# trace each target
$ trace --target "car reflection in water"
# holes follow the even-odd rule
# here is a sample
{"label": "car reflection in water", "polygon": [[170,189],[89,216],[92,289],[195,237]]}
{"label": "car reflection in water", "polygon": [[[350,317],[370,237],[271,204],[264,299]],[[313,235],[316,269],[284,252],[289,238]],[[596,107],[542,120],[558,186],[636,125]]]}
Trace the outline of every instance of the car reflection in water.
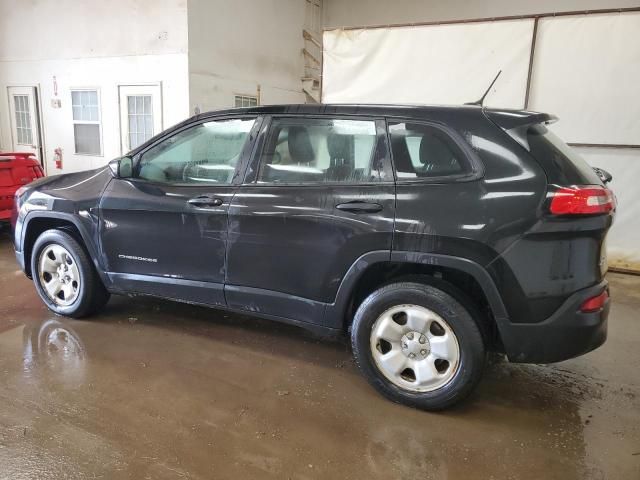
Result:
{"label": "car reflection in water", "polygon": [[80,337],[66,322],[53,318],[33,325],[25,325],[24,330],[23,369],[25,376],[34,380],[46,379],[47,382],[53,380],[67,387],[77,387],[84,382],[87,356],[85,346]]}

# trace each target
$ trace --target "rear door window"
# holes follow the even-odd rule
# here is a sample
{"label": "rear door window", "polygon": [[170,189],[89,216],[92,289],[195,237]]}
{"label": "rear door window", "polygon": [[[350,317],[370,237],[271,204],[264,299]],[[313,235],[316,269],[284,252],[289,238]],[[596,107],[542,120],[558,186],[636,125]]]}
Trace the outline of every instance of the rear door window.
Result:
{"label": "rear door window", "polygon": [[375,120],[330,118],[273,118],[261,158],[258,183],[306,184],[311,183],[366,183],[392,180],[390,172],[386,172],[376,153],[379,138]]}
{"label": "rear door window", "polygon": [[388,126],[393,160],[398,180],[449,177],[455,177],[471,173],[471,166],[460,147],[442,130],[430,125],[406,122],[389,122]]}

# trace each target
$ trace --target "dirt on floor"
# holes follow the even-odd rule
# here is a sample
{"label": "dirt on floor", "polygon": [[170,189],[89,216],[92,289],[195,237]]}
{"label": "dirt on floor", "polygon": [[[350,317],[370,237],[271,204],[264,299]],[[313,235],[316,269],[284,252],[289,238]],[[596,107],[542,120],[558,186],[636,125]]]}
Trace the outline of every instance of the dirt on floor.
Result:
{"label": "dirt on floor", "polygon": [[321,479],[596,479],[639,480],[640,470],[640,277],[609,274],[613,301],[609,324],[609,339],[603,347],[581,358],[553,365],[518,365],[496,360],[489,365],[479,390],[469,401],[452,410],[434,415],[394,404],[379,396],[356,371],[347,343],[322,341],[299,329],[209,309],[149,299],[113,297],[102,314],[87,320],[71,320],[53,315],[42,305],[31,283],[19,270],[6,234],[0,240],[0,479],[104,478],[109,479],[223,479],[228,478]]}

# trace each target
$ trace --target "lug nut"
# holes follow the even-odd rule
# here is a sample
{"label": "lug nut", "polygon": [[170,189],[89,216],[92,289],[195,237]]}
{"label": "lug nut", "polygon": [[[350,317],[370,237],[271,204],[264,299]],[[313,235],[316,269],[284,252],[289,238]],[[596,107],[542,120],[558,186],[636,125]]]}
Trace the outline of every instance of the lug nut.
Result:
{"label": "lug nut", "polygon": [[427,351],[424,349],[422,349],[420,353],[424,356],[428,355],[427,354]]}
{"label": "lug nut", "polygon": [[410,357],[411,359],[415,358],[415,354],[414,353],[410,353],[409,355],[409,359]]}
{"label": "lug nut", "polygon": [[424,344],[426,341],[426,337],[423,335],[421,335],[419,339],[419,343],[422,344]]}
{"label": "lug nut", "polygon": [[414,339],[414,335],[411,331],[407,336],[408,339],[412,340]]}

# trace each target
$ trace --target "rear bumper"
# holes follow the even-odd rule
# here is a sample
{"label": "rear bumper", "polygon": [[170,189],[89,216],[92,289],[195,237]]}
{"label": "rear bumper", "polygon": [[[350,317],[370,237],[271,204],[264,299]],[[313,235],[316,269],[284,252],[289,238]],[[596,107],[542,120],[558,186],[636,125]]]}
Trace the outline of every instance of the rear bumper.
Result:
{"label": "rear bumper", "polygon": [[607,322],[610,306],[609,298],[601,310],[590,313],[584,313],[580,311],[580,307],[585,300],[598,294],[609,287],[606,280],[599,284],[577,292],[564,302],[562,306],[550,317],[542,322],[534,324],[510,324],[508,328],[501,328],[501,335],[509,361],[521,363],[550,363],[557,362],[578,356],[593,350],[600,346],[605,342],[607,335]]}

